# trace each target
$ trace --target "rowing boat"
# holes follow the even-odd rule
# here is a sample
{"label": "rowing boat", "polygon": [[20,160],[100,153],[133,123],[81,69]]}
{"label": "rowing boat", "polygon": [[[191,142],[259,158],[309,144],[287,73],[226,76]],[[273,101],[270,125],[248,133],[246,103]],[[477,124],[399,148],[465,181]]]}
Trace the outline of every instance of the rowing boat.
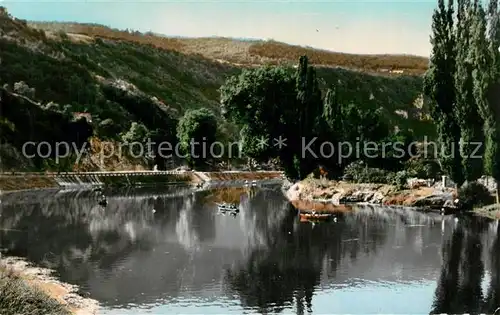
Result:
{"label": "rowing boat", "polygon": [[230,204],[224,203],[221,204],[217,203],[218,209],[221,210],[229,210],[231,211],[238,210],[238,206],[234,204]]}
{"label": "rowing boat", "polygon": [[327,220],[331,218],[332,216],[332,214],[326,213],[320,214],[322,213],[299,213],[301,220]]}

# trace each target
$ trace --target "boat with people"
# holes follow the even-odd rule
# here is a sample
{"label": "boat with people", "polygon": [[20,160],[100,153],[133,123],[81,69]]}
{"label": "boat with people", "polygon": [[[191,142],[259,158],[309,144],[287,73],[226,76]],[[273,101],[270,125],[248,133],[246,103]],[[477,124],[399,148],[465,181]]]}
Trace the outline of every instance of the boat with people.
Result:
{"label": "boat with people", "polygon": [[217,203],[218,209],[222,211],[238,211],[239,209],[239,207],[235,204],[229,203],[225,203],[226,202],[222,203]]}
{"label": "boat with people", "polygon": [[336,219],[336,218],[333,214],[329,213],[318,213],[314,211],[310,212],[304,213],[299,213],[299,214],[301,221],[313,221],[311,220],[318,221],[324,221],[332,219]]}

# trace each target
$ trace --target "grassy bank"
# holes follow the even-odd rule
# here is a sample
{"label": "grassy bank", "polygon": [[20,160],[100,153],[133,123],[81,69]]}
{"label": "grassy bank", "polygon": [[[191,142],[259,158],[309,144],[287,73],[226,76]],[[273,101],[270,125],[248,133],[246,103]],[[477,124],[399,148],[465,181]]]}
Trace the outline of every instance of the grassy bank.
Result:
{"label": "grassy bank", "polygon": [[17,273],[5,267],[0,267],[0,314],[6,315],[15,314],[25,314],[38,315],[36,314],[67,315],[72,314],[72,312],[58,301],[47,294],[40,289],[30,285]]}
{"label": "grassy bank", "polygon": [[15,191],[20,190],[43,189],[56,188],[60,186],[57,183],[53,178],[47,176],[41,175],[35,176],[29,175],[31,176],[0,176],[0,191]]}

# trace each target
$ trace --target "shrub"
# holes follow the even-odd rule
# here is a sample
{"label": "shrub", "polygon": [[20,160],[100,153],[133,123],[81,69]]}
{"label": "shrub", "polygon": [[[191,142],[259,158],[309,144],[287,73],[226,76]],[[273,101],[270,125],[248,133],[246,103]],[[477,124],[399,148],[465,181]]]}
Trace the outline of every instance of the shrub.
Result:
{"label": "shrub", "polygon": [[461,204],[464,209],[470,210],[476,207],[481,207],[493,203],[494,199],[492,195],[485,186],[477,182],[465,183],[458,191],[458,194]]}
{"label": "shrub", "polygon": [[390,182],[392,175],[393,174],[382,169],[376,168],[370,168],[362,161],[355,161],[348,165],[344,171],[343,180],[349,181],[357,183],[379,183],[386,184]]}
{"label": "shrub", "polygon": [[[112,119],[108,118],[100,122],[98,126],[98,134],[104,137],[104,138],[108,138],[112,139],[116,138],[120,131],[120,126],[116,124],[115,123]],[[130,129],[128,133],[127,131],[127,134],[131,132]],[[130,137],[133,135],[129,135]]]}
{"label": "shrub", "polygon": [[2,270],[0,265],[0,314],[56,314],[60,315],[72,313],[56,300],[48,296],[39,289],[31,287],[20,277],[12,272],[6,270]]}
{"label": "shrub", "polygon": [[31,99],[34,99],[35,93],[35,88],[31,88],[23,81],[18,82],[14,83],[14,92],[20,95],[22,95]]}
{"label": "shrub", "polygon": [[399,190],[403,190],[407,185],[407,181],[410,176],[410,175],[407,171],[403,170],[404,171],[400,171],[394,174],[391,179],[391,184],[395,186]]}
{"label": "shrub", "polygon": [[408,160],[405,164],[405,169],[408,173],[409,176],[414,177],[425,179],[436,179],[440,177],[442,173],[441,168],[437,161],[428,159],[416,158]]}

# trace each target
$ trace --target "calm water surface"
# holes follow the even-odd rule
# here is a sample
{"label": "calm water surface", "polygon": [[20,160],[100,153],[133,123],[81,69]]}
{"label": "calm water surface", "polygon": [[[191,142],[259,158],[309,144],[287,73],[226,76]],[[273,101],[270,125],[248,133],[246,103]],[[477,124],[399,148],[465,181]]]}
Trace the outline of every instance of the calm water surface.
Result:
{"label": "calm water surface", "polygon": [[[7,255],[23,256],[38,265],[54,269],[62,281],[79,285],[83,294],[99,300],[103,314],[173,313],[220,314],[264,313],[363,314],[383,313],[388,314],[470,313],[491,312],[500,306],[500,262],[498,256],[500,245],[497,222],[484,219],[444,217],[405,210],[394,210],[372,207],[357,207],[350,213],[342,215],[337,222],[319,224],[301,223],[294,208],[285,200],[277,188],[229,189],[197,192],[181,187],[172,187],[159,190],[107,191],[109,205],[103,210],[97,204],[97,193],[89,191],[37,192],[3,195],[0,211],[0,246]],[[219,214],[213,202],[240,198],[241,211],[236,217]]]}

